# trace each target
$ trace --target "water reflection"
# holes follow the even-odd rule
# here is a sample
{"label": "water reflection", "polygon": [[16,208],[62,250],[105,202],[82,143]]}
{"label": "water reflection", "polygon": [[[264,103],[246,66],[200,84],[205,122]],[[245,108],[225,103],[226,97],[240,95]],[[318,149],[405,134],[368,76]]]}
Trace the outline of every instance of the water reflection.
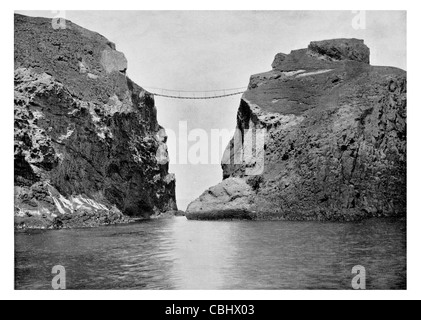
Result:
{"label": "water reflection", "polygon": [[385,220],[372,220],[361,223],[271,222],[232,221],[224,222],[187,221],[184,217],[167,220],[157,220],[128,225],[79,230],[37,231],[17,232],[15,239],[15,284],[17,289],[51,289],[51,270],[54,265],[63,265],[67,270],[67,289],[351,289],[352,266],[363,265],[367,270],[367,289],[406,289],[406,233],[405,222]]}
{"label": "water reflection", "polygon": [[179,219],[173,224],[172,235],[175,241],[175,259],[173,267],[173,271],[177,278],[176,287],[184,289],[212,289],[223,288],[229,279],[226,278],[230,273],[229,269],[233,267],[230,263],[232,257],[236,255],[237,249],[236,244],[232,242],[232,233],[238,232],[237,223],[213,222],[211,226],[209,222],[195,221],[189,221],[187,224],[185,220]]}

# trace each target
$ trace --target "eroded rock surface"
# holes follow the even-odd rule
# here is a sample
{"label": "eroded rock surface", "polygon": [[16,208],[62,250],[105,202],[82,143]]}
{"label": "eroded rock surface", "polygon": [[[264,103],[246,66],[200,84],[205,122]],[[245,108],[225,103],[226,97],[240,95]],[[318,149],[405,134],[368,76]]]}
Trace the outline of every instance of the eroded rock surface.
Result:
{"label": "eroded rock surface", "polygon": [[[231,218],[231,211],[240,210],[243,218],[258,219],[315,220],[338,220],[345,221],[372,217],[405,216],[406,212],[406,71],[390,67],[369,66],[369,50],[360,39],[338,39],[311,43],[308,48],[294,51],[289,55],[279,54],[275,57],[272,71],[252,76],[248,89],[242,97],[238,113],[236,134],[225,152],[223,164],[224,182],[210,190],[230,189],[231,185],[247,184],[254,191],[249,194],[250,188],[244,188],[246,194],[242,194],[238,206],[224,194],[209,195],[208,191],[188,207],[187,214],[188,219],[209,219],[216,215]],[[254,159],[245,156],[247,140],[244,135],[249,130],[266,130],[264,149],[254,155]]]}
{"label": "eroded rock surface", "polygon": [[250,218],[250,211],[251,199],[253,195],[253,189],[247,184],[245,180],[234,177],[225,180],[220,184],[209,189],[198,199],[189,205],[187,209],[189,219],[202,218],[210,220],[221,219],[246,219]]}
{"label": "eroded rock surface", "polygon": [[153,96],[126,77],[127,61],[123,54],[115,50],[115,45],[102,36],[66,21],[66,29],[53,30],[50,19],[25,17],[21,15],[15,15],[15,142],[15,219],[17,227],[75,227],[125,222],[133,218],[146,218],[177,210],[175,195],[175,176],[168,173],[168,160],[165,131],[157,122]]}

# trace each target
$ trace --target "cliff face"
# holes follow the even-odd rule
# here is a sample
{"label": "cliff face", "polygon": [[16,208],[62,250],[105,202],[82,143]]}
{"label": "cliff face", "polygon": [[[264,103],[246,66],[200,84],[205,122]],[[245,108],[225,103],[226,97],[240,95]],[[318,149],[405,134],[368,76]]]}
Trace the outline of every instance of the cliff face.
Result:
{"label": "cliff face", "polygon": [[15,14],[15,103],[15,218],[17,226],[48,227],[83,226],[126,221],[128,217],[146,217],[177,209],[175,197],[175,176],[168,173],[168,162],[165,131],[157,122],[153,96],[134,83],[126,76],[127,62],[123,54],[115,50],[115,45],[99,34],[86,30],[66,20],[66,29],[53,29],[50,19],[27,17]]}
{"label": "cliff face", "polygon": [[[280,53],[275,58],[272,71],[252,76],[248,89],[242,97],[237,119],[237,132],[227,149],[223,162],[224,181],[219,185],[211,188],[189,206],[186,213],[189,219],[247,218],[253,219],[324,220],[353,220],[363,218],[383,216],[404,216],[406,212],[406,72],[395,68],[369,66],[369,50],[360,39],[339,39],[311,43],[307,49],[297,50],[288,55]],[[244,132],[257,129],[266,130],[264,147],[250,158],[245,156],[245,149],[258,149],[255,142],[250,146]]]}

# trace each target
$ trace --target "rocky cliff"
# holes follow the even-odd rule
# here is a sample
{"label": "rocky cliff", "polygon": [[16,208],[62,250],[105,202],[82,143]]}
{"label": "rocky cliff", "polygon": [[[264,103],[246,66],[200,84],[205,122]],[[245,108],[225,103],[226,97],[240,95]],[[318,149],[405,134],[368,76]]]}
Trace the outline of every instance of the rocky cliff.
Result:
{"label": "rocky cliff", "polygon": [[[187,208],[188,219],[216,219],[233,218],[256,219],[319,220],[338,220],[345,221],[371,217],[402,216],[406,215],[406,72],[392,67],[377,67],[369,65],[370,51],[361,39],[337,39],[311,43],[308,48],[276,55],[271,71],[252,76],[248,89],[242,97],[237,118],[237,133],[226,150],[223,161],[224,182],[208,190]],[[256,139],[245,139],[245,133],[265,130],[264,148],[257,148]],[[253,157],[245,156],[245,150],[254,150]]]}
{"label": "rocky cliff", "polygon": [[15,65],[14,83],[15,93],[14,109],[15,117],[15,223],[17,227],[57,227],[88,226],[128,221],[130,217],[146,218],[177,209],[175,197],[175,176],[168,173],[168,160],[165,131],[157,122],[153,96],[126,77],[127,62],[122,52],[116,51],[115,45],[102,36],[66,21],[65,28],[53,29],[51,19],[37,18],[15,15],[15,45],[14,49]]}

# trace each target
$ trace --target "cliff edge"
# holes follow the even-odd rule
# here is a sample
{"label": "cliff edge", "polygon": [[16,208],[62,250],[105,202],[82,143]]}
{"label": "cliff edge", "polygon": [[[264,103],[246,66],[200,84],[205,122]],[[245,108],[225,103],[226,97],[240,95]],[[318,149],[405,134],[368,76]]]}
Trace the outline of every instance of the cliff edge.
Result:
{"label": "cliff edge", "polygon": [[168,172],[168,159],[165,130],[158,124],[153,96],[126,77],[127,61],[123,53],[116,50],[115,45],[102,36],[66,21],[65,28],[54,29],[51,19],[37,18],[15,15],[15,43],[14,47],[15,65],[14,83],[15,93],[14,109],[15,208],[15,227],[44,228],[81,227],[129,221],[130,218],[147,218],[177,209],[175,194],[175,177]]}
{"label": "cliff edge", "polygon": [[[370,66],[370,49],[360,39],[336,39],[313,42],[306,48],[276,55],[271,71],[251,76],[249,88],[242,97],[238,113],[236,134],[226,151],[222,162],[224,182],[204,192],[202,196],[189,205],[186,216],[190,219],[261,219],[349,221],[372,217],[406,216],[406,72],[397,68]],[[263,148],[257,148],[256,139],[246,139],[246,132],[265,131]],[[247,150],[254,150],[252,156],[246,154]]]}

